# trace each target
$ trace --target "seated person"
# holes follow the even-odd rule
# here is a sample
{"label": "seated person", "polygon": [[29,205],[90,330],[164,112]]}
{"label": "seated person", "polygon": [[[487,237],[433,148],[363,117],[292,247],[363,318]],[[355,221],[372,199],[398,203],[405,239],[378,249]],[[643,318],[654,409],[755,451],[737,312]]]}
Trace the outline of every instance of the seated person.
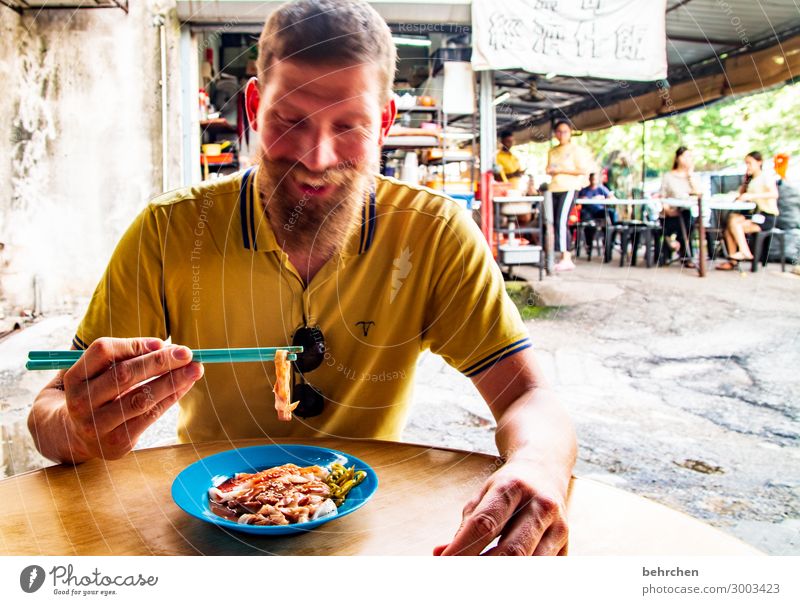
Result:
{"label": "seated person", "polygon": [[757,212],[750,214],[733,213],[729,216],[724,234],[729,260],[716,267],[721,270],[732,270],[741,260],[752,260],[753,256],[745,236],[763,231],[769,231],[774,228],[778,214],[778,191],[774,180],[767,178],[763,171],[763,158],[759,152],[753,151],[745,157],[746,170],[745,179],[736,201],[755,202]]}
{"label": "seated person", "polygon": [[[166,193],[146,206],[123,236],[76,332],[72,347],[84,350],[80,363],[58,373],[35,399],[27,423],[39,452],[53,460],[75,465],[94,458],[117,459],[132,450],[143,431],[177,403],[180,442],[336,436],[349,439],[399,439],[412,402],[413,381],[420,353],[429,348],[472,380],[496,419],[496,442],[503,464],[464,493],[463,521],[449,544],[437,546],[435,554],[478,554],[498,537],[491,554],[559,554],[567,549],[566,498],[576,453],[573,428],[539,370],[527,328],[505,290],[502,276],[480,231],[458,204],[435,192],[376,175],[380,151],[397,113],[392,88],[397,56],[390,29],[377,12],[364,0],[295,0],[272,11],[259,42],[258,75],[245,85],[245,110],[260,144],[256,165],[235,175]],[[202,364],[193,360],[191,349],[292,344],[305,347],[294,366],[290,408],[273,390],[277,377],[272,363]]]}
{"label": "seated person", "polygon": [[[678,251],[684,267],[695,268],[695,264],[691,259],[692,254],[691,243],[687,237],[690,232],[692,219],[690,210],[663,204],[661,218],[663,226],[662,237],[662,244],[658,259],[658,264],[663,265],[670,261],[673,251]],[[694,164],[691,150],[684,146],[680,146],[676,151],[672,169],[663,175],[661,187],[659,194],[661,198],[670,198],[680,200],[686,200],[700,195],[700,189],[694,175]]]}
{"label": "seated person", "polygon": [[[598,198],[609,199],[616,197],[606,186],[597,183],[597,177],[596,173],[589,173],[589,185],[580,190],[578,194],[578,200],[581,204],[580,219],[581,222],[598,221],[605,225],[606,221],[612,223],[617,223],[616,211],[606,205],[581,203],[581,200]],[[597,230],[597,226],[587,225],[585,228],[585,236],[588,250],[590,251]]]}

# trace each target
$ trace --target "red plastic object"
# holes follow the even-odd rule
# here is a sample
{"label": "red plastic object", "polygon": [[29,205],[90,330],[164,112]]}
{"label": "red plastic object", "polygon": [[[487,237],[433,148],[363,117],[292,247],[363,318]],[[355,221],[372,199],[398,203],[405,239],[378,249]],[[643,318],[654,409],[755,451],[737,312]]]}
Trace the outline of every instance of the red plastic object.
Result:
{"label": "red plastic object", "polygon": [[579,221],[581,206],[580,204],[574,204],[570,212],[568,219],[568,225],[574,225]]}

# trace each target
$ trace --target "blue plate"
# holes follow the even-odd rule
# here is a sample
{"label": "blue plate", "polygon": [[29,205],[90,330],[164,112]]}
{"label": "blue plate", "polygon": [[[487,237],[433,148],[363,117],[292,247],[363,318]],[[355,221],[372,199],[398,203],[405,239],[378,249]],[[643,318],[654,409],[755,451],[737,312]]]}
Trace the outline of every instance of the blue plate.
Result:
{"label": "blue plate", "polygon": [[[171,491],[174,502],[187,513],[199,519],[227,529],[253,534],[268,535],[283,535],[304,532],[351,513],[363,506],[374,494],[378,486],[377,475],[371,467],[359,459],[339,451],[320,447],[301,445],[263,445],[231,450],[215,454],[197,461],[183,470],[173,482]],[[363,470],[368,474],[361,483],[350,491],[345,501],[336,514],[308,522],[279,526],[262,526],[238,524],[214,514],[209,508],[208,489],[239,472],[253,473],[272,467],[290,463],[300,466],[318,465],[329,468],[334,461],[347,466],[355,465],[356,470]]]}

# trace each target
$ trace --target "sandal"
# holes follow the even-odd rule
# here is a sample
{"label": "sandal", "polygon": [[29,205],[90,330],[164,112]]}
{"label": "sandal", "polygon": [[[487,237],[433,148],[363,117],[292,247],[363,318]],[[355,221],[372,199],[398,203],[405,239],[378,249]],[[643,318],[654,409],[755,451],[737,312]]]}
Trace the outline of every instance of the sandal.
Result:
{"label": "sandal", "polygon": [[718,270],[729,271],[733,270],[737,268],[738,264],[730,261],[724,261],[723,263],[716,266],[715,269]]}
{"label": "sandal", "polygon": [[752,255],[746,256],[743,252],[739,251],[730,255],[730,259],[738,261],[749,261],[753,260],[753,256]]}
{"label": "sandal", "polygon": [[696,269],[697,265],[691,260],[687,259],[682,262],[683,267],[689,269]]}

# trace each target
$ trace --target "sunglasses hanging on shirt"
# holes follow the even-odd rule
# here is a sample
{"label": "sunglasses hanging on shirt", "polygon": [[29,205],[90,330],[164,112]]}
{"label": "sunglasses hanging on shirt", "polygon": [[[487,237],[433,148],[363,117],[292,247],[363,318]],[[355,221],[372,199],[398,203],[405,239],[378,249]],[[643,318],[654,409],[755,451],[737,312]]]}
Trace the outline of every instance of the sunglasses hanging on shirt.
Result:
{"label": "sunglasses hanging on shirt", "polygon": [[304,373],[313,371],[321,365],[325,355],[325,344],[324,335],[318,327],[301,326],[293,335],[292,346],[303,346],[303,352],[297,355],[297,359],[293,362],[294,368],[300,375],[301,382],[293,384],[291,401],[300,401],[294,413],[302,418],[308,418],[320,415],[324,408],[324,396],[320,391],[305,382]]}

